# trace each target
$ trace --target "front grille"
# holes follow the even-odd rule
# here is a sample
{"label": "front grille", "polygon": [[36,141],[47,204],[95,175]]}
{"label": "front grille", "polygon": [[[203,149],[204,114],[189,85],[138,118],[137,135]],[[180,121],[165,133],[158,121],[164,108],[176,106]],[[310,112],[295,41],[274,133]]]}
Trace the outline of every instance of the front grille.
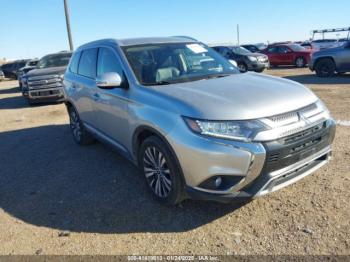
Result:
{"label": "front grille", "polygon": [[269,173],[283,168],[302,160],[307,157],[312,155],[321,150],[330,144],[334,138],[335,128],[334,126],[327,126],[327,121],[298,133],[279,139],[273,141],[265,142],[264,146],[266,150],[266,159],[263,171],[265,173]]}
{"label": "front grille", "polygon": [[325,127],[325,123],[321,123],[317,125],[310,128],[294,134],[286,137],[282,140],[284,144],[289,144],[295,142],[308,136],[311,135]]}
{"label": "front grille", "polygon": [[31,77],[28,80],[28,88],[32,90],[39,89],[54,88],[58,88],[62,87],[62,79],[57,75],[45,75],[47,76]]}

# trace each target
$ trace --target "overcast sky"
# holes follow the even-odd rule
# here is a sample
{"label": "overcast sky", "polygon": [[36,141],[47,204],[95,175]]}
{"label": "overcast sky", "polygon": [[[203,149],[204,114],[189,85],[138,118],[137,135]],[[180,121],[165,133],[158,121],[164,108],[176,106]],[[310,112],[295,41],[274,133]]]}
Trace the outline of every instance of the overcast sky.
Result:
{"label": "overcast sky", "polygon": [[[131,37],[185,35],[194,37],[206,43],[236,42],[236,24],[240,24],[240,35],[241,43],[252,43],[272,41],[297,40],[305,40],[309,38],[311,30],[329,28],[350,26],[350,0],[311,0],[307,1],[297,0],[289,1],[267,0],[218,0],[214,1],[208,0],[69,0],[73,38],[75,47],[90,41],[103,38],[126,38]],[[5,57],[9,59],[21,58],[40,57],[46,54],[69,49],[64,15],[63,0],[0,0],[0,22],[1,26],[0,43],[0,58]]]}

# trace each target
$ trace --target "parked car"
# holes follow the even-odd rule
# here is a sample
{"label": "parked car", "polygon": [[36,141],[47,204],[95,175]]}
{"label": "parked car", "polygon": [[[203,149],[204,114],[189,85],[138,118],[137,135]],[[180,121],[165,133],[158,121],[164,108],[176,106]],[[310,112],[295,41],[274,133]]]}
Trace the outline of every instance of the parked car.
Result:
{"label": "parked car", "polygon": [[0,81],[3,81],[5,78],[5,76],[2,70],[1,69],[0,67]]}
{"label": "parked car", "polygon": [[90,144],[97,138],[111,145],[140,168],[154,197],[164,204],[176,204],[187,198],[202,199],[229,202],[239,198],[259,197],[284,187],[308,175],[325,164],[330,158],[331,146],[335,133],[335,123],[326,107],[310,89],[292,81],[265,75],[250,73],[242,74],[224,58],[212,49],[198,41],[173,37],[169,38],[144,38],[117,40],[111,39],[92,42],[79,47],[74,53],[64,76],[66,104],[70,118],[70,126],[75,142],[80,145]]}
{"label": "parked car", "polygon": [[6,78],[7,78],[17,79],[17,71],[21,68],[25,66],[28,60],[15,60],[17,61],[10,62],[1,66],[2,70],[3,71]]}
{"label": "parked car", "polygon": [[225,58],[236,61],[238,65],[239,70],[242,72],[253,71],[257,72],[261,72],[265,70],[265,69],[269,67],[269,61],[267,56],[263,54],[257,53],[253,53],[246,49],[242,47],[238,46],[216,46],[212,48],[215,50],[225,57]]}
{"label": "parked car", "polygon": [[311,43],[312,42],[306,41],[301,43],[300,42],[300,46],[301,46],[307,49],[313,49],[313,47]]}
{"label": "parked car", "polygon": [[24,77],[25,74],[31,70],[35,69],[37,64],[39,61],[39,59],[31,59],[33,60],[29,60],[24,67],[20,68],[17,72],[17,77],[19,84],[19,88],[22,90],[23,83],[25,78]]}
{"label": "parked car", "polygon": [[63,75],[69,62],[72,52],[60,52],[58,53],[52,54],[45,56],[39,60],[36,69],[31,70],[23,76],[22,87],[22,93],[27,99],[30,104],[46,102],[54,102],[64,101],[64,95],[62,85]]}
{"label": "parked car", "polygon": [[294,65],[299,68],[305,67],[310,61],[311,50],[304,48],[299,45],[295,44],[285,44],[281,45],[277,44],[278,45],[271,45],[261,52],[267,55],[269,59],[271,66],[288,65]]}
{"label": "parked car", "polygon": [[316,72],[317,76],[324,77],[329,77],[333,76],[336,72],[341,73],[350,72],[350,41],[343,43],[342,46],[334,48],[326,49],[313,53],[309,66],[310,70]]}

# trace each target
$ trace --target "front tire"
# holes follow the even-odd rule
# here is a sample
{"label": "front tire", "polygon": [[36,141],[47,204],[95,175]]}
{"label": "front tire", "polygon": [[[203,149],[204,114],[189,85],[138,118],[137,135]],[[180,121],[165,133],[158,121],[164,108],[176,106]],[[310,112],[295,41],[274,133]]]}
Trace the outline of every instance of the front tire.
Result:
{"label": "front tire", "polygon": [[244,73],[248,71],[248,67],[247,66],[245,63],[238,63],[238,68],[241,73]]}
{"label": "front tire", "polygon": [[87,145],[91,144],[95,141],[91,134],[86,130],[82,123],[78,114],[72,105],[68,110],[69,114],[70,122],[70,128],[75,142],[80,145]]}
{"label": "front tire", "polygon": [[146,179],[147,184],[151,190],[155,199],[165,205],[175,205],[181,202],[184,198],[184,185],[181,174],[180,168],[174,156],[168,146],[162,140],[155,136],[151,136],[142,143],[139,153],[139,165]]}
{"label": "front tire", "polygon": [[328,58],[324,58],[317,62],[317,63],[315,67],[316,75],[320,77],[331,77],[335,75],[336,67],[336,66],[333,60]]}

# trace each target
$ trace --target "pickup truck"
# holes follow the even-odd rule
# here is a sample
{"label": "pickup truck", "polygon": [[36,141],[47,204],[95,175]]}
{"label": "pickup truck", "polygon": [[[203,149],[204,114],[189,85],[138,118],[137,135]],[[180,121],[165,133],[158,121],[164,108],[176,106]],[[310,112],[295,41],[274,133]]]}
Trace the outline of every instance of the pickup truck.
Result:
{"label": "pickup truck", "polygon": [[22,92],[23,96],[27,98],[29,104],[48,102],[55,102],[64,101],[64,94],[62,88],[63,75],[70,60],[72,53],[64,51],[57,53],[48,55],[41,58],[37,65],[36,69],[30,71],[24,76],[24,80],[22,82]]}
{"label": "pickup truck", "polygon": [[334,48],[326,49],[316,52],[312,54],[310,64],[309,62],[309,67],[311,71],[315,71],[317,76],[322,77],[331,77],[335,75],[335,73],[341,74],[342,73],[350,72],[350,41],[347,41],[341,46]]}

